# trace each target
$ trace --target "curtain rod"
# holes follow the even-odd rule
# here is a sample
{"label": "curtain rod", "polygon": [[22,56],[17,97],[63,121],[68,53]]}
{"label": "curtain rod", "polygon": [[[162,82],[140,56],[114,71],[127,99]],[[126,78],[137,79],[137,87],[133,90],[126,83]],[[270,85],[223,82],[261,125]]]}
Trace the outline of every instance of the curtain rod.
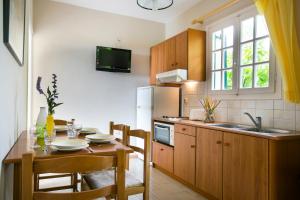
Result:
{"label": "curtain rod", "polygon": [[193,20],[192,23],[193,24],[194,24],[198,23],[203,24],[203,21],[208,18],[223,11],[224,10],[234,5],[240,1],[238,0],[233,0],[229,1],[220,6],[204,15],[198,18]]}

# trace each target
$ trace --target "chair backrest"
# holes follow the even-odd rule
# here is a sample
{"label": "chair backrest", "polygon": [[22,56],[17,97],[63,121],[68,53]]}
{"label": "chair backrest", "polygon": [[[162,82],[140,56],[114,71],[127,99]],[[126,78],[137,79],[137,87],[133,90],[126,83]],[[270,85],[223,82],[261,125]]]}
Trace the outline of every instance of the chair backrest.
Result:
{"label": "chair backrest", "polygon": [[122,139],[118,138],[116,140],[123,143],[124,144],[125,144],[126,138],[126,136],[128,132],[130,129],[130,127],[124,124],[113,124],[115,123],[111,121],[110,124],[110,135],[114,135],[114,131],[121,131],[122,133]]}
{"label": "chair backrest", "polygon": [[[126,140],[125,144],[136,152],[143,154],[144,158],[144,177],[143,175],[144,181],[144,185],[147,189],[149,186],[150,167],[150,132],[149,132],[142,130],[129,130],[127,133]],[[140,148],[141,147],[134,146],[130,144],[130,137],[134,137],[143,139],[144,141],[144,149]]]}
{"label": "chair backrest", "polygon": [[55,119],[54,121],[55,125],[66,125],[69,123],[65,120]]}
{"label": "chair backrest", "polygon": [[[97,198],[104,197],[114,194],[120,199],[125,199],[125,150],[117,150],[116,156],[106,156],[84,155],[73,156],[56,158],[33,160],[33,154],[31,153],[24,154],[22,160],[22,200],[30,200],[34,199],[41,200],[48,200],[52,199],[59,200],[67,200],[65,199],[79,200],[83,199],[88,200]],[[113,168],[111,167],[116,167],[116,184],[97,189],[87,191],[72,193],[35,192],[33,188],[33,174],[50,173],[84,173],[103,170]]]}

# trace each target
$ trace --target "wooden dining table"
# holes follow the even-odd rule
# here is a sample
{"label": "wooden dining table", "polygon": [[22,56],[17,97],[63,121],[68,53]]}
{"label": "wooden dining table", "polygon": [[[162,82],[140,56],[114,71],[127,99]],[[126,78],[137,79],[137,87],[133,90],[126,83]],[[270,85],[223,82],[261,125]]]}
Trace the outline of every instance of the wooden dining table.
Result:
{"label": "wooden dining table", "polygon": [[[33,152],[34,156],[34,159],[43,159],[59,157],[64,157],[78,155],[91,155],[89,154],[98,155],[115,155],[118,148],[119,149],[124,149],[128,154],[135,152],[130,147],[126,146],[119,142],[115,140],[109,143],[103,144],[94,144],[90,143],[88,148],[86,148],[76,151],[70,152],[66,152],[54,150],[49,146],[44,147],[32,148],[32,144],[29,131],[23,131],[3,161],[4,164],[7,165],[14,164],[14,170],[13,193],[14,191],[13,198],[15,200],[20,200],[22,197],[21,185],[22,183],[21,176],[22,178],[22,156],[24,153]],[[61,132],[56,134],[56,138],[62,139],[67,137],[67,132]],[[78,138],[84,139],[85,135],[79,135]]]}

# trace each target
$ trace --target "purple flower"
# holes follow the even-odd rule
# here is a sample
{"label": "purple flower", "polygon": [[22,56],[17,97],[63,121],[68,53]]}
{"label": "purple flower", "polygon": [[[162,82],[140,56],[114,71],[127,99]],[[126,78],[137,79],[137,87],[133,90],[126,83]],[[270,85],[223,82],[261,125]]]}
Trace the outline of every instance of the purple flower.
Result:
{"label": "purple flower", "polygon": [[42,78],[40,77],[38,77],[37,81],[36,88],[40,94],[44,94],[43,90],[41,88],[41,82]]}

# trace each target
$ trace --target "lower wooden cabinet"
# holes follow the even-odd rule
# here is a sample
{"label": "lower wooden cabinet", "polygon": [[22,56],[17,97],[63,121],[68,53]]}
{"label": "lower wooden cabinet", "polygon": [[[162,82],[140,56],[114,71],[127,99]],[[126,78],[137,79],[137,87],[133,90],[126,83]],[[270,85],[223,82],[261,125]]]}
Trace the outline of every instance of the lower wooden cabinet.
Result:
{"label": "lower wooden cabinet", "polygon": [[213,130],[198,128],[197,131],[196,167],[196,187],[202,191],[218,199],[222,199],[222,164],[223,132]]}
{"label": "lower wooden cabinet", "polygon": [[153,163],[157,165],[167,171],[171,173],[173,173],[173,167],[174,153],[173,148],[166,145],[161,144],[156,142],[153,142],[152,159]]}
{"label": "lower wooden cabinet", "polygon": [[238,200],[242,199],[245,200],[267,200],[268,198],[268,139],[254,137],[224,132],[223,157],[223,200]]}
{"label": "lower wooden cabinet", "polygon": [[180,133],[175,132],[174,145],[174,174],[186,182],[193,185],[195,184],[195,169],[196,163],[195,165],[196,144],[196,138],[192,136]]}

